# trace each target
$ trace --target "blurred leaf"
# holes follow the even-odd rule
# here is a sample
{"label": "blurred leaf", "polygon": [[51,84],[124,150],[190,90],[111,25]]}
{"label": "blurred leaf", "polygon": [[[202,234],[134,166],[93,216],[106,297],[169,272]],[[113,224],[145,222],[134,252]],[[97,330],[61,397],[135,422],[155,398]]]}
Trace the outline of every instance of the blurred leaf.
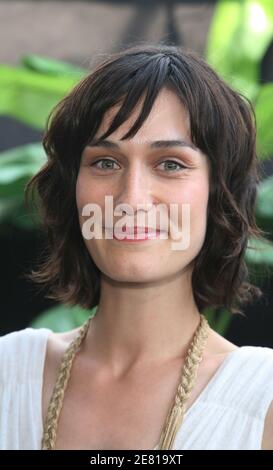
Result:
{"label": "blurred leaf", "polygon": [[0,223],[8,223],[12,217],[12,214],[14,214],[20,204],[20,200],[13,198],[0,198]]}
{"label": "blurred leaf", "polygon": [[32,177],[43,165],[48,160],[41,144],[39,143],[35,143],[33,144],[29,144],[11,149],[0,154],[0,198],[7,197],[7,198],[14,197],[22,201],[24,185],[30,177]]}
{"label": "blurred leaf", "polygon": [[27,212],[24,203],[24,192],[25,186],[28,181],[43,165],[47,159],[41,143],[35,143],[14,148],[0,154],[0,223],[11,223],[29,229],[33,227],[38,219],[35,213],[31,215]]}
{"label": "blurred leaf", "polygon": [[78,78],[44,75],[40,74],[21,68],[15,68],[4,65],[0,65],[0,114],[11,116],[23,122],[28,125],[38,129],[44,129],[47,117],[52,109],[73,87],[78,82]]}
{"label": "blurred leaf", "polygon": [[211,307],[207,307],[203,312],[211,328],[217,332],[217,333],[222,335],[225,336],[232,319],[232,315],[225,309],[221,309],[221,311],[218,309]]}
{"label": "blurred leaf", "polygon": [[49,75],[67,77],[72,78],[76,80],[80,80],[85,74],[86,70],[66,62],[51,58],[33,54],[27,54],[21,58],[21,63],[24,67],[28,69],[45,75]]}
{"label": "blurred leaf", "polygon": [[221,0],[217,2],[214,10],[214,14],[208,36],[206,48],[206,59],[224,79],[236,89],[246,95],[249,99],[254,100],[260,87],[259,82],[259,68],[262,59],[273,38],[273,13],[272,2],[267,0],[235,0],[231,1]]}
{"label": "blurred leaf", "polygon": [[251,266],[253,274],[264,276],[262,275],[273,275],[273,244],[270,240],[265,241],[261,241],[253,238],[251,238],[248,243],[248,247],[246,251],[245,257],[247,264]]}
{"label": "blurred leaf", "polygon": [[260,183],[257,194],[256,211],[256,217],[259,225],[266,231],[270,230],[273,235],[273,176],[268,177]]}
{"label": "blurred leaf", "polygon": [[17,228],[16,227],[26,230],[34,230],[40,227],[41,220],[37,212],[31,212],[27,210],[23,202],[18,200],[8,199],[0,199],[0,227],[4,225],[9,225],[11,231]]}
{"label": "blurred leaf", "polygon": [[83,324],[87,320],[90,315],[95,315],[98,305],[89,310],[82,308],[79,306],[70,307],[62,304],[47,310],[39,315],[35,320],[31,322],[30,326],[34,328],[38,328],[45,327],[50,329],[55,332],[62,332],[69,331],[73,329],[77,328]]}
{"label": "blurred leaf", "polygon": [[261,86],[255,105],[255,111],[257,123],[257,149],[259,158],[264,160],[270,158],[273,154],[273,83],[269,83]]}

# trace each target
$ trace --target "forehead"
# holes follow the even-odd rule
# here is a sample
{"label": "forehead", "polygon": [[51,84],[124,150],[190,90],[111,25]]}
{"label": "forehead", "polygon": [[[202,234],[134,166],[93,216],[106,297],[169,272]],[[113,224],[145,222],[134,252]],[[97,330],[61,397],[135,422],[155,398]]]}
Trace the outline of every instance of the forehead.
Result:
{"label": "forehead", "polygon": [[[144,144],[149,141],[168,139],[176,139],[183,138],[190,142],[190,125],[188,112],[178,96],[172,91],[164,87],[159,93],[156,98],[150,113],[142,126],[134,136],[129,139],[135,143]],[[133,125],[138,117],[143,105],[144,97],[142,97],[127,120],[109,136],[109,139],[116,140],[120,140],[128,131]],[[98,138],[105,133],[121,106],[120,104],[107,110],[94,137]]]}

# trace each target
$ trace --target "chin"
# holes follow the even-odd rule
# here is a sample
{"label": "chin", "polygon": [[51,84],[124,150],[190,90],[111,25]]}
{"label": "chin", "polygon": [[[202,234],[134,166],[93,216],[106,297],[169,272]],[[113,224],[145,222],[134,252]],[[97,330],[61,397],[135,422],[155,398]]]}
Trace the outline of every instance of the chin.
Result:
{"label": "chin", "polygon": [[138,263],[129,263],[128,261],[127,265],[116,263],[112,266],[102,270],[107,276],[116,281],[121,282],[135,282],[139,283],[144,282],[151,282],[159,280],[161,278],[164,271],[163,267],[153,265],[151,270],[151,265],[145,265]]}
{"label": "chin", "polygon": [[115,281],[121,283],[126,283],[145,284],[152,283],[160,281],[160,278],[156,277],[156,273],[154,276],[138,275],[122,275],[120,272],[119,275],[114,276],[114,275],[110,277]]}

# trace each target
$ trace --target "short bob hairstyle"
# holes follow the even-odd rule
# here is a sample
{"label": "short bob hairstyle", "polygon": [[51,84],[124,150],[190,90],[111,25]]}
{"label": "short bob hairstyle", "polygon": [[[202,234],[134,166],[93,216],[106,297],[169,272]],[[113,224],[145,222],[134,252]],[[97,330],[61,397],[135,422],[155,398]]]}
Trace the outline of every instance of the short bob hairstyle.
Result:
{"label": "short bob hairstyle", "polygon": [[189,113],[191,137],[194,144],[210,159],[211,175],[206,236],[201,250],[195,259],[192,277],[192,285],[195,301],[200,312],[207,307],[225,308],[232,313],[243,313],[238,307],[262,295],[261,289],[249,283],[249,272],[244,257],[249,236],[263,240],[263,231],[255,224],[255,207],[257,188],[260,178],[256,148],[256,117],[250,101],[240,93],[234,90],[197,54],[180,46],[140,44],[105,56],[94,67],[53,109],[48,117],[43,138],[43,146],[47,155],[47,162],[31,179],[26,185],[25,194],[27,205],[31,196],[40,214],[47,241],[36,269],[26,276],[46,289],[46,297],[71,305],[79,305],[90,310],[100,302],[100,271],[93,261],[84,243],[77,211],[75,191],[77,176],[83,149],[94,136],[106,111],[117,103],[121,105],[110,126],[101,138],[105,138],[114,131],[128,118],[141,97],[145,96],[142,109],[133,125],[122,139],[127,139],[135,135],[149,114],[156,98],[162,87],[167,87],[175,92]]}

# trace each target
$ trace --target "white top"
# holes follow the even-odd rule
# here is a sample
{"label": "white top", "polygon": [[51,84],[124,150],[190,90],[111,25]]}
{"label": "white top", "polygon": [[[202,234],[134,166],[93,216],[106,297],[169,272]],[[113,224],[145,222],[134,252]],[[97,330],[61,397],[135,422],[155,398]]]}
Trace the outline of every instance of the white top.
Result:
{"label": "white top", "polygon": [[[173,449],[180,450],[257,450],[261,449],[265,416],[273,397],[273,349],[267,347],[249,346],[243,346],[228,354],[214,375],[198,397],[185,414],[183,422],[176,436]],[[44,363],[48,336],[52,331],[47,328],[40,328],[36,329],[30,327],[4,335],[0,339],[0,450],[41,450],[42,428],[42,388]]]}

